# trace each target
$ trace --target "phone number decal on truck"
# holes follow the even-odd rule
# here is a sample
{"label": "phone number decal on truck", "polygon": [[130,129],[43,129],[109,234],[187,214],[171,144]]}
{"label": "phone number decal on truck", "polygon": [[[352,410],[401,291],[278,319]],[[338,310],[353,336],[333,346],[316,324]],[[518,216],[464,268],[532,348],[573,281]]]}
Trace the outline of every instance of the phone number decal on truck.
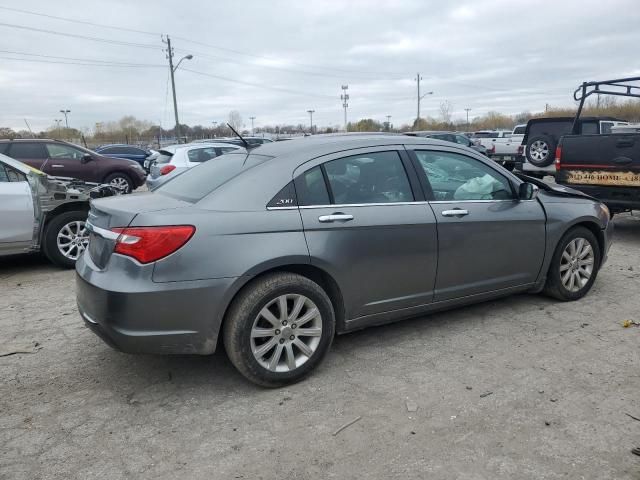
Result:
{"label": "phone number decal on truck", "polygon": [[587,171],[572,170],[566,173],[566,182],[573,184],[609,185],[612,186],[640,186],[640,173],[628,172]]}

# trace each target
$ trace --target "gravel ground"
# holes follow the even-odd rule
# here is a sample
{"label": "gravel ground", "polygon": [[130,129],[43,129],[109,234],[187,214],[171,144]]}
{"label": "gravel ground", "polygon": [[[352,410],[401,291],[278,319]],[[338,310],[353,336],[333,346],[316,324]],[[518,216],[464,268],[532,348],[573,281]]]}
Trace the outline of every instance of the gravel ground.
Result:
{"label": "gravel ground", "polygon": [[[540,296],[523,295],[338,337],[326,361],[310,379],[286,389],[264,390],[247,383],[236,373],[222,352],[210,357],[131,356],[111,350],[82,325],[74,302],[74,272],[57,270],[35,255],[0,260],[0,346],[5,351],[10,343],[39,342],[39,351],[0,357],[0,479],[78,478],[221,479],[395,478],[464,479],[640,479],[640,458],[629,451],[640,446],[640,422],[625,414],[640,418],[640,327],[622,328],[623,319],[640,320],[640,218],[623,215],[616,218],[616,242],[592,292],[578,303],[559,303]],[[360,420],[333,436],[336,429],[360,416]]]}

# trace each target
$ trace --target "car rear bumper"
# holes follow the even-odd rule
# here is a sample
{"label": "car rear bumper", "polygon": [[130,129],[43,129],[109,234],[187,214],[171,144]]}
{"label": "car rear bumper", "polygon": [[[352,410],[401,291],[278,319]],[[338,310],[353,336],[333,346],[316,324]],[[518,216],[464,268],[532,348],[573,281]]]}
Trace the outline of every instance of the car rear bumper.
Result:
{"label": "car rear bumper", "polygon": [[116,278],[107,271],[96,271],[86,264],[81,257],[77,266],[76,287],[78,309],[86,325],[108,344],[118,350],[129,353],[166,354],[210,354],[215,351],[220,327],[235,278],[222,279],[158,283],[136,279],[130,286],[124,279]]}

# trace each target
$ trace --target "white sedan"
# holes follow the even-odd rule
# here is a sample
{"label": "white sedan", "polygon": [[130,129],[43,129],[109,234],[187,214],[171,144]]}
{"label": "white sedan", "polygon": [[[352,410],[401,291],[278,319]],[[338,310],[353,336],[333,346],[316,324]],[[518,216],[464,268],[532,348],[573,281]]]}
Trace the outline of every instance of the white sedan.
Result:
{"label": "white sedan", "polygon": [[147,178],[146,182],[149,190],[153,190],[168,180],[193,167],[223,154],[240,150],[245,148],[231,144],[210,142],[212,143],[185,144],[168,146],[160,150],[158,156],[150,166],[150,173]]}

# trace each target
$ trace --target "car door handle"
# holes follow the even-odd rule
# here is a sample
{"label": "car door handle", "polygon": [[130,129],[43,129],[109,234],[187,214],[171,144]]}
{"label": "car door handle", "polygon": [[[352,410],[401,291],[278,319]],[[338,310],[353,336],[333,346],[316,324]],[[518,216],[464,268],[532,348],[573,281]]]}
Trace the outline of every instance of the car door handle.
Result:
{"label": "car door handle", "polygon": [[64,168],[64,165],[58,164],[52,164],[51,167],[54,168]]}
{"label": "car door handle", "polygon": [[445,210],[441,212],[442,216],[449,217],[460,217],[465,216],[469,214],[468,210],[458,209],[454,209],[450,210]]}
{"label": "car door handle", "polygon": [[353,215],[347,214],[337,213],[327,215],[323,215],[318,218],[319,222],[324,223],[343,222],[350,221],[354,219]]}

